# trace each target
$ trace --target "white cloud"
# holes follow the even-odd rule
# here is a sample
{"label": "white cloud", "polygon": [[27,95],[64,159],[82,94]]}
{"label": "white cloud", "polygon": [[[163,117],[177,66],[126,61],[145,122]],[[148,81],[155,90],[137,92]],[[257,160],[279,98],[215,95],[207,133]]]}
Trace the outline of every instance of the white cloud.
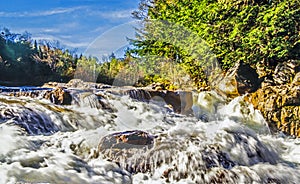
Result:
{"label": "white cloud", "polygon": [[44,28],[46,29],[41,29],[40,32],[51,33],[59,33],[60,31],[60,29],[52,28]]}
{"label": "white cloud", "polygon": [[47,40],[51,41],[56,40],[60,42],[60,43],[68,48],[85,48],[91,43],[87,42],[73,42],[66,39],[61,38],[56,36],[40,34],[41,35],[34,36],[33,39],[36,40]]}
{"label": "white cloud", "polygon": [[94,10],[87,6],[79,6],[75,7],[65,8],[59,7],[51,10],[39,11],[30,12],[28,11],[14,12],[10,12],[0,11],[0,17],[13,17],[17,18],[26,17],[33,17],[48,16],[62,14],[71,13],[78,10],[87,10],[85,13],[91,16],[96,16],[107,19],[126,19],[131,18],[131,14],[134,10],[135,9],[115,10],[114,11],[108,10]]}
{"label": "white cloud", "polygon": [[60,14],[70,13],[75,11],[78,10],[86,8],[85,6],[77,6],[79,7],[63,8],[57,8],[50,10],[42,11],[30,12],[26,11],[22,12],[5,12],[1,11],[0,13],[0,17],[31,17],[48,16]]}
{"label": "white cloud", "polygon": [[131,13],[135,10],[133,9],[126,9],[128,10],[123,10],[107,11],[91,11],[88,13],[92,16],[97,16],[107,19],[127,19],[131,18]]}

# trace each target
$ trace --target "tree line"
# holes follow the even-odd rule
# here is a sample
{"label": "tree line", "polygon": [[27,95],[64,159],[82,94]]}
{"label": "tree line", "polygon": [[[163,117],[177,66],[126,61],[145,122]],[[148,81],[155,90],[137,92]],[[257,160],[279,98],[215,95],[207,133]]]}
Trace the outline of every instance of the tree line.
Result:
{"label": "tree line", "polygon": [[[110,62],[100,64],[95,57],[79,55],[60,46],[59,42],[55,41],[49,41],[41,40],[43,41],[32,40],[30,33],[26,32],[22,34],[10,32],[8,28],[4,28],[0,36],[0,85],[16,86],[21,85],[41,85],[49,81],[66,82],[75,77],[81,78],[93,82],[101,82],[111,84],[120,63],[124,63],[122,59],[111,58]],[[91,71],[95,72],[95,76],[91,75]]]}
{"label": "tree line", "polygon": [[208,75],[213,72],[214,67],[226,71],[236,63],[241,61],[249,64],[254,68],[258,63],[268,69],[273,69],[279,63],[292,59],[299,62],[300,50],[300,2],[296,0],[264,0],[260,1],[252,0],[141,0],[139,9],[133,13],[133,17],[141,21],[142,29],[137,29],[136,38],[130,41],[133,47],[126,51],[124,58],[110,57],[109,62],[99,63],[96,58],[78,55],[64,49],[52,47],[44,43],[39,43],[31,40],[29,33],[21,34],[13,34],[7,29],[2,32],[0,38],[0,84],[6,84],[13,83],[37,85],[49,81],[66,82],[72,78],[77,77],[89,81],[111,84],[116,83],[123,85],[131,84],[136,85],[147,85],[154,82],[165,83],[167,88],[173,89],[184,87],[184,77],[188,74],[194,86],[198,88],[209,84]]}

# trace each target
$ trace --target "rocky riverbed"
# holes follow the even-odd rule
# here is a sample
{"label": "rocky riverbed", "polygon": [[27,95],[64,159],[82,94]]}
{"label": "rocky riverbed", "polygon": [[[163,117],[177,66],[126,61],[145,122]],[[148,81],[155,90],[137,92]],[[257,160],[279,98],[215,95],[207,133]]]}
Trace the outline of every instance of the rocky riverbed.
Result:
{"label": "rocky riverbed", "polygon": [[[299,118],[299,65],[277,66],[284,68],[275,70],[273,83],[268,77],[262,78],[257,73],[242,75],[248,66],[241,64],[218,81],[222,88],[217,86],[211,91],[178,91],[158,90],[151,87],[138,88],[130,87],[120,87],[84,82],[75,78],[68,83],[48,83],[41,87],[1,87],[0,102],[0,146],[0,183],[192,183],[300,183],[300,159],[299,138]],[[290,71],[289,81],[281,82],[275,76],[284,76],[281,71]]]}

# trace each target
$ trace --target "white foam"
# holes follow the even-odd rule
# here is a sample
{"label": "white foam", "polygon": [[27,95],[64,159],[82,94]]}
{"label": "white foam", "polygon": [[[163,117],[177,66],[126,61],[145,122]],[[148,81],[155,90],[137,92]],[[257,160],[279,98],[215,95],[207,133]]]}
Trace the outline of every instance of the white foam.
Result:
{"label": "white foam", "polygon": [[[23,104],[27,107],[43,113],[49,120],[54,122],[61,129],[57,133],[46,135],[30,136],[14,124],[13,120],[0,124],[0,183],[32,182],[57,183],[164,183],[168,180],[172,183],[208,183],[219,177],[220,172],[229,182],[242,183],[265,183],[272,180],[280,182],[290,181],[299,184],[299,171],[300,157],[299,140],[283,138],[268,134],[266,126],[261,114],[245,103],[239,97],[228,103],[213,94],[213,101],[198,100],[194,106],[209,114],[210,118],[207,123],[194,117],[189,117],[168,112],[162,105],[150,103],[139,102],[128,97],[122,97],[111,95],[107,97],[106,102],[116,110],[108,111],[89,106],[85,103],[80,105],[76,104],[63,107],[57,106],[44,101],[6,97],[1,97],[4,103],[7,98],[11,99],[10,103]],[[108,134],[118,131],[125,131],[135,129],[144,130],[158,136],[156,140],[157,146],[152,159],[151,172],[131,174],[116,164],[107,160],[103,156],[98,156],[97,147],[101,138]],[[213,159],[215,155],[202,155],[204,150],[210,147],[216,147],[234,162],[235,167],[227,169],[219,166],[207,169],[203,160],[203,156]],[[170,169],[174,169],[169,173],[169,179],[161,176]],[[186,173],[186,177],[180,177],[181,173]],[[154,162],[159,160],[163,162],[159,164]]]}

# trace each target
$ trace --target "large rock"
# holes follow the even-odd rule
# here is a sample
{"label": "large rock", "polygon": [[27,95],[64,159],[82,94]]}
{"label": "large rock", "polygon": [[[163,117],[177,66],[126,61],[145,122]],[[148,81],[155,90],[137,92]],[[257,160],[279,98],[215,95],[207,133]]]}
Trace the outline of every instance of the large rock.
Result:
{"label": "large rock", "polygon": [[232,98],[248,93],[254,92],[255,91],[259,88],[260,84],[260,80],[257,73],[255,69],[251,68],[250,65],[246,64],[242,62],[239,62],[223,76],[221,76],[213,81],[212,84],[213,89],[226,96]]}
{"label": "large rock", "polygon": [[150,169],[148,165],[143,156],[147,151],[153,147],[154,143],[154,139],[155,137],[146,132],[138,130],[132,131],[119,132],[110,134],[102,138],[98,146],[98,151],[106,158],[119,164],[130,172],[134,173],[137,172],[145,172]]}
{"label": "large rock", "polygon": [[124,149],[133,149],[131,148],[143,149],[148,148],[148,149],[152,147],[154,142],[154,136],[153,136],[146,132],[138,130],[135,130],[131,131],[119,132],[111,134],[110,134],[102,138],[99,145],[99,151],[104,153],[108,148],[112,151],[118,151]]}
{"label": "large rock", "polygon": [[279,129],[279,130],[294,136],[300,137],[300,91],[299,86],[280,85],[282,86],[267,86],[258,90],[254,93],[250,94],[246,99],[252,103],[256,109],[260,110],[265,118],[269,124],[274,130]]}
{"label": "large rock", "polygon": [[[222,167],[228,169],[232,168],[235,164],[233,161],[231,161],[228,155],[221,151],[219,147],[214,145],[205,146],[198,152],[191,152],[187,153],[187,146],[190,144],[197,144],[197,139],[192,139],[188,138],[182,139],[175,136],[169,135],[165,137],[167,135],[153,136],[146,132],[138,130],[133,131],[119,132],[112,134],[110,134],[102,138],[98,147],[99,155],[118,164],[123,168],[132,173],[143,172],[152,172],[163,164],[170,166],[164,173],[162,176],[168,178],[173,172],[180,173],[181,171],[179,167],[181,163],[176,163],[182,160],[178,159],[181,151],[190,156],[190,159],[194,158],[197,162],[191,160],[195,167],[187,167],[185,175],[188,175],[193,169],[202,170],[207,170],[213,167]],[[192,164],[184,159],[185,164]]]}
{"label": "large rock", "polygon": [[131,89],[127,91],[127,92],[131,98],[136,99],[140,101],[144,101],[148,102],[152,99],[154,100],[158,100],[157,96],[159,99],[163,99],[166,104],[172,106],[174,112],[183,114],[188,115],[193,113],[192,109],[191,109],[193,105],[193,101],[192,92],[190,91],[177,91],[159,90],[155,90],[144,88],[141,88],[137,89]]}
{"label": "large rock", "polygon": [[49,99],[52,103],[60,105],[71,105],[72,100],[72,96],[71,95],[65,88],[61,87],[58,87],[50,91],[48,91],[44,94],[44,98]]}
{"label": "large rock", "polygon": [[245,99],[253,104],[256,109],[260,110],[272,129],[275,130],[279,130],[293,136],[300,137],[300,74],[299,69],[300,63],[295,61],[286,61],[288,62],[278,64],[272,76],[273,76],[271,83],[273,85],[263,85],[260,89],[253,93],[245,97]]}

